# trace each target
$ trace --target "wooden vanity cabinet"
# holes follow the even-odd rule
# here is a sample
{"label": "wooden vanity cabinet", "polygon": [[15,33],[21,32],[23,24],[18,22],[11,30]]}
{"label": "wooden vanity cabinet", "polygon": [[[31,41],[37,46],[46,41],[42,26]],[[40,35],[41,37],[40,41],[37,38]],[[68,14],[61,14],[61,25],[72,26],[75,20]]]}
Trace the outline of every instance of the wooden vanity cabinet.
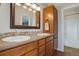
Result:
{"label": "wooden vanity cabinet", "polygon": [[39,47],[39,56],[45,56],[45,45],[41,45],[43,46]]}
{"label": "wooden vanity cabinet", "polygon": [[[58,16],[57,12],[58,14],[56,7],[53,5],[50,5],[46,6],[43,10],[43,32],[45,33],[49,33],[53,34],[53,36],[54,38],[53,37],[54,43],[54,49],[57,49],[58,47]],[[48,24],[49,30],[46,30],[45,27],[46,22],[47,23],[48,20],[48,22],[49,26]]]}
{"label": "wooden vanity cabinet", "polygon": [[[37,49],[38,45],[37,47],[37,42],[32,42],[30,43],[29,43],[19,46],[13,48],[0,52],[0,56],[19,56],[27,54],[28,56],[28,51],[29,52],[34,51],[32,50]],[[34,55],[31,53],[29,53],[30,55]]]}
{"label": "wooden vanity cabinet", "polygon": [[[54,22],[53,24],[54,20],[54,9],[53,11],[54,7],[53,5],[50,6],[48,6],[43,9],[43,32],[52,33],[53,33],[53,28]],[[48,22],[49,25],[48,26],[44,25]],[[49,29],[47,31],[45,27],[48,27]]]}
{"label": "wooden vanity cabinet", "polygon": [[45,39],[41,39],[40,41],[39,39],[38,47],[39,45],[38,50],[38,55],[41,56],[45,56]]}
{"label": "wooden vanity cabinet", "polygon": [[0,56],[52,56],[53,54],[54,49],[53,51],[54,47],[54,41],[52,36],[50,36],[45,38],[44,38],[36,41],[25,44],[15,47],[5,50],[0,52]]}
{"label": "wooden vanity cabinet", "polygon": [[23,55],[24,56],[37,56],[38,54],[38,49],[35,49]]}
{"label": "wooden vanity cabinet", "polygon": [[[55,6],[53,5],[52,5],[45,7],[43,10],[43,32],[47,33],[45,32],[53,34],[56,32],[57,32],[57,28],[58,20],[57,22],[58,19],[57,10]],[[48,20],[48,26],[44,25],[47,23]],[[46,31],[46,27],[49,27],[48,31],[47,29]]]}
{"label": "wooden vanity cabinet", "polygon": [[52,37],[48,37],[50,38],[46,38],[46,56],[52,56],[54,51],[54,42]]}

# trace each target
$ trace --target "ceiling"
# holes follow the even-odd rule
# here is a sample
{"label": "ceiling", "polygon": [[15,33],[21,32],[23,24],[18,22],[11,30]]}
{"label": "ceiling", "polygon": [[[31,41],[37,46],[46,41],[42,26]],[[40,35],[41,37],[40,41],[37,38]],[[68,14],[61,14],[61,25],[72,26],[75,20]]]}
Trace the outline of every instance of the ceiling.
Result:
{"label": "ceiling", "polygon": [[60,8],[64,8],[69,6],[77,4],[78,3],[54,3],[54,5]]}
{"label": "ceiling", "polygon": [[39,5],[43,7],[46,7],[48,5],[54,5],[58,8],[63,8],[73,5],[79,4],[79,3],[40,3]]}

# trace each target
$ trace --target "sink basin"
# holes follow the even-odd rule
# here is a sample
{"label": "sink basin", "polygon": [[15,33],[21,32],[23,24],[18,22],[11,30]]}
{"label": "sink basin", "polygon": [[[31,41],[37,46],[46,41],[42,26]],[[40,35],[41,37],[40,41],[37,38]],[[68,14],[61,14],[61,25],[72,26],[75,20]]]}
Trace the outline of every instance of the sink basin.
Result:
{"label": "sink basin", "polygon": [[41,36],[47,36],[51,34],[47,33],[39,33],[36,35]]}
{"label": "sink basin", "polygon": [[2,39],[2,41],[11,42],[20,42],[29,40],[31,37],[29,36],[13,36],[11,37],[7,37]]}

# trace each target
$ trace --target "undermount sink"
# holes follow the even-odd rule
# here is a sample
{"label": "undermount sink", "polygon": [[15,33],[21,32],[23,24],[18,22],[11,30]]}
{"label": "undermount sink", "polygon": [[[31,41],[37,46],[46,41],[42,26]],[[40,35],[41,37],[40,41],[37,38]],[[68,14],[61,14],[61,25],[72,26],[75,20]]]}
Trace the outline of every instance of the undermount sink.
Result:
{"label": "undermount sink", "polygon": [[51,34],[48,33],[39,33],[36,35],[41,36],[46,36]]}
{"label": "undermount sink", "polygon": [[31,37],[29,36],[13,36],[11,37],[7,37],[2,39],[2,41],[11,42],[20,42],[29,40]]}

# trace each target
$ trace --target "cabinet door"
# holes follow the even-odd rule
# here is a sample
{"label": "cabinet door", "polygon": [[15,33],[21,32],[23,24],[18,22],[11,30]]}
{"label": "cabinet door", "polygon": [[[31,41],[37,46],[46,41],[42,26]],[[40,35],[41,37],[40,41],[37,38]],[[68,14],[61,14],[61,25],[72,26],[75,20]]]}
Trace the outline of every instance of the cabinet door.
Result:
{"label": "cabinet door", "polygon": [[42,39],[38,41],[40,43],[38,45],[40,46],[45,45],[45,39]]}
{"label": "cabinet door", "polygon": [[47,43],[46,44],[46,56],[52,56],[53,54],[53,40]]}
{"label": "cabinet door", "polygon": [[43,45],[39,47],[39,56],[45,56],[45,45]]}
{"label": "cabinet door", "polygon": [[[57,49],[58,45],[58,19],[57,8],[56,10],[55,6],[51,5],[52,6],[49,6],[43,9],[43,32],[48,32],[54,35],[54,48]],[[47,20],[48,18],[49,26],[49,31],[46,31],[45,28],[45,24]]]}
{"label": "cabinet door", "polygon": [[38,50],[36,49],[33,50],[25,54],[24,56],[37,56],[38,54]]}
{"label": "cabinet door", "polygon": [[28,52],[29,51],[33,50],[33,49],[37,48],[37,42],[30,42],[32,43],[24,44],[24,45],[13,48],[2,52],[0,52],[0,56],[19,56],[24,54]]}
{"label": "cabinet door", "polygon": [[[53,33],[53,19],[54,21],[53,17],[54,19],[53,14],[54,16],[53,10],[53,6],[47,6],[47,7],[43,9],[43,32]],[[49,29],[50,30],[45,30],[45,24],[48,20],[49,27],[48,25]]]}

